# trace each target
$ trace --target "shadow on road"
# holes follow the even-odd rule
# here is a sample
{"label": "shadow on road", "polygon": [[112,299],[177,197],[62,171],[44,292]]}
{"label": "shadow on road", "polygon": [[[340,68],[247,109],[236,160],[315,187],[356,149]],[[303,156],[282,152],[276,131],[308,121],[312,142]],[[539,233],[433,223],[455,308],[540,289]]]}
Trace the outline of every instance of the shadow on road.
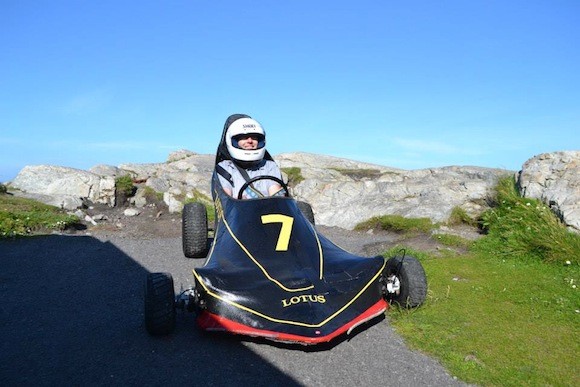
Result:
{"label": "shadow on road", "polygon": [[178,315],[176,334],[163,338],[152,338],[145,332],[143,321],[143,288],[147,270],[113,244],[87,236],[46,236],[15,240],[0,240],[0,386],[25,385],[237,385],[299,384],[237,341],[216,338],[194,329],[194,315]]}

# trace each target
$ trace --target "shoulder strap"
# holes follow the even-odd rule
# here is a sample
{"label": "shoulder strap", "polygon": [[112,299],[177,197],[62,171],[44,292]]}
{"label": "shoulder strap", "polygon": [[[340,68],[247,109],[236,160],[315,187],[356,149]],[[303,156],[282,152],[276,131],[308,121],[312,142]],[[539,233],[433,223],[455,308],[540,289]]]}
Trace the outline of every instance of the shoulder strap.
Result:
{"label": "shoulder strap", "polygon": [[[247,171],[239,166],[234,162],[233,164],[237,169],[240,174],[245,180],[248,183],[251,179],[248,174]],[[254,184],[249,184],[248,189],[254,193],[254,195],[253,195],[249,192],[247,193],[251,196],[264,197],[264,195],[257,189],[252,185]]]}
{"label": "shoulder strap", "polygon": [[250,178],[246,170],[242,168],[239,166],[234,162],[233,164],[237,169],[242,177],[244,178],[246,182],[250,181]]}
{"label": "shoulder strap", "polygon": [[223,177],[233,186],[233,180],[232,175],[228,172],[220,165],[216,165],[215,168],[217,173]]}

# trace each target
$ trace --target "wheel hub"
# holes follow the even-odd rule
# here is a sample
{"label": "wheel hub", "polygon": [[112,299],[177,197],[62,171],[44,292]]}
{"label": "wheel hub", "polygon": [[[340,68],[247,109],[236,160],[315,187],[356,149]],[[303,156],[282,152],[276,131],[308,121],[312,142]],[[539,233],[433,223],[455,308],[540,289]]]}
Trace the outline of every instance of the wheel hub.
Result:
{"label": "wheel hub", "polygon": [[399,295],[400,293],[400,288],[401,286],[399,278],[393,274],[392,274],[387,277],[386,285],[387,293],[392,294]]}

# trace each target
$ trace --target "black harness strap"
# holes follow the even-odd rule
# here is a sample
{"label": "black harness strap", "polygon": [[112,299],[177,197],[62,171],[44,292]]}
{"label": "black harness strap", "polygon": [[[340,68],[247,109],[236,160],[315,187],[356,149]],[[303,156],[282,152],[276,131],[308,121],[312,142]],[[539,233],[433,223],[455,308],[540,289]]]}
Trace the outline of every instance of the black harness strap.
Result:
{"label": "black harness strap", "polygon": [[215,168],[218,174],[225,178],[233,187],[233,180],[232,175],[228,172],[221,166],[220,165],[216,165]]}
{"label": "black harness strap", "polygon": [[[237,169],[240,174],[246,181],[247,182],[249,182],[251,179],[248,174],[247,171],[239,166],[234,162],[233,164]],[[254,192],[260,197],[264,197],[264,195],[257,189],[252,185],[254,184],[251,184],[247,187]]]}

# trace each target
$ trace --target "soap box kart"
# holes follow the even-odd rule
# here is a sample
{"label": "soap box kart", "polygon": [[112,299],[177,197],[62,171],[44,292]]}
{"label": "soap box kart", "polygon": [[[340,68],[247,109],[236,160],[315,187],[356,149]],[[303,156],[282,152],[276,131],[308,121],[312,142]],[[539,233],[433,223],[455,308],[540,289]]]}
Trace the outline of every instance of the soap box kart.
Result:
{"label": "soap box kart", "polygon": [[182,216],[183,248],[185,256],[191,258],[206,258],[204,266],[192,270],[196,285],[175,296],[172,276],[168,273],[150,273],[147,278],[145,293],[145,325],[151,335],[163,335],[171,333],[175,327],[176,308],[196,313],[198,327],[206,331],[220,331],[278,341],[308,345],[327,342],[384,313],[390,303],[397,303],[404,307],[416,307],[425,300],[427,288],[425,273],[419,261],[403,253],[388,259],[381,256],[363,257],[348,253],[316,231],[312,210],[309,205],[291,198],[286,183],[274,177],[259,177],[245,183],[250,184],[259,179],[273,179],[283,186],[285,196],[246,200],[232,198],[224,192],[214,171],[212,183],[216,216],[216,225],[212,244],[208,247],[208,226],[206,208],[202,203],[185,204]]}

